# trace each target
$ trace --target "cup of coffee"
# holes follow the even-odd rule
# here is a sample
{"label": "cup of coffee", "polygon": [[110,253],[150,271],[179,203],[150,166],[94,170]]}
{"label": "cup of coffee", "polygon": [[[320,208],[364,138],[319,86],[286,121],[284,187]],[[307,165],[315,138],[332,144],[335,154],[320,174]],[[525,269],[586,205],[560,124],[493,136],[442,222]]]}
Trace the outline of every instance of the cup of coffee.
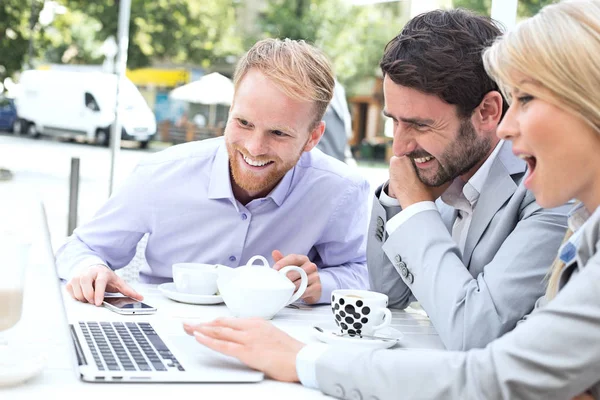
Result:
{"label": "cup of coffee", "polygon": [[391,312],[387,307],[388,303],[388,296],[381,293],[363,290],[345,289],[333,290],[331,298],[331,305],[336,324],[340,327],[342,334],[349,334],[350,336],[371,335],[376,331],[387,327],[390,325],[392,317]]}
{"label": "cup of coffee", "polygon": [[173,281],[178,292],[199,295],[213,295],[217,293],[217,280],[218,276],[217,265],[212,264],[192,263],[177,263],[172,266]]}

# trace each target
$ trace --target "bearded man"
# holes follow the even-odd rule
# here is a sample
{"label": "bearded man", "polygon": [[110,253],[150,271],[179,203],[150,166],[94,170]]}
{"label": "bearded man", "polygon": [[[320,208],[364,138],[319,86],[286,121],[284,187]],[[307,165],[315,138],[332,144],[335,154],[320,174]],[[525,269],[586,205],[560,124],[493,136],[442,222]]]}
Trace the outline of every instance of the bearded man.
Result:
{"label": "bearded man", "polygon": [[390,307],[404,308],[416,299],[429,316],[446,347],[451,350],[464,350],[485,345],[514,328],[517,322],[532,310],[536,301],[545,291],[545,278],[566,229],[568,206],[545,210],[536,203],[533,193],[525,188],[527,163],[512,153],[511,143],[499,140],[495,133],[507,107],[497,85],[485,72],[481,54],[502,32],[491,19],[462,10],[436,10],[414,17],[387,46],[380,64],[384,77],[385,115],[394,122],[393,156],[390,161],[390,180],[376,190],[368,237],[367,257],[371,288],[389,295]]}
{"label": "bearded man", "polygon": [[[234,268],[243,265],[254,255],[263,255],[277,269],[290,265],[302,266],[308,276],[308,287],[301,298],[308,304],[327,303],[333,290],[343,288],[368,288],[368,276],[365,257],[369,185],[355,170],[314,148],[324,133],[323,115],[333,95],[334,79],[330,63],[319,50],[302,41],[267,39],[256,43],[237,65],[234,77],[235,93],[223,137],[175,146],[149,157],[139,165],[125,184],[111,197],[90,222],[78,228],[57,253],[57,263],[60,275],[68,281],[66,288],[75,299],[101,306],[105,291],[116,292],[138,299],[143,298],[113,271],[126,266],[135,255],[137,242],[147,233],[146,258],[149,264],[139,272],[141,282],[160,283],[172,281],[171,264],[182,262],[221,264]],[[301,276],[290,273],[288,277],[299,286]]]}

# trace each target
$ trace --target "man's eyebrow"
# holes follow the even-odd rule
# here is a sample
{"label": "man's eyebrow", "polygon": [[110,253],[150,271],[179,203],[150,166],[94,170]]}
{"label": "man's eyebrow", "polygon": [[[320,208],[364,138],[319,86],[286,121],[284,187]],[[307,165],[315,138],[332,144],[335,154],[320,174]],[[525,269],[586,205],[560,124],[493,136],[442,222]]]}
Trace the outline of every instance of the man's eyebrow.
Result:
{"label": "man's eyebrow", "polygon": [[[290,126],[284,125],[273,125],[268,128],[269,131],[274,131],[278,130],[283,132],[288,133],[294,136],[297,136],[297,131]],[[235,119],[240,119],[250,122],[248,123],[253,123],[250,119],[246,117],[241,113],[234,113],[231,117]]]}
{"label": "man's eyebrow", "polygon": [[382,112],[384,116],[390,118],[394,120],[399,120],[403,122],[413,124],[417,124],[432,125],[434,122],[434,120],[430,119],[414,117],[413,118],[403,117],[399,117],[397,118],[388,113],[385,109]]}
{"label": "man's eyebrow", "polygon": [[295,136],[297,135],[297,131],[289,126],[283,125],[276,125],[269,128],[270,131],[276,131],[276,130],[291,134]]}

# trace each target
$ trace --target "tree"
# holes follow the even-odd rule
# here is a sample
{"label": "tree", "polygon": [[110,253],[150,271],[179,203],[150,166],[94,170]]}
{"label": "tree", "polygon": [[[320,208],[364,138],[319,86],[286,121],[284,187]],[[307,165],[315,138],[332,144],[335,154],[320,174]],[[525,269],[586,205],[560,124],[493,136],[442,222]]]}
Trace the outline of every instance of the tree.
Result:
{"label": "tree", "polygon": [[[558,0],[519,0],[518,6],[518,16],[524,18],[533,16],[544,6],[555,2]],[[454,6],[472,10],[482,14],[490,16],[491,12],[491,0],[454,0],[453,2]]]}
{"label": "tree", "polygon": [[42,6],[42,0],[33,0],[34,10],[34,16],[31,15],[32,5],[31,1],[17,0],[2,0],[0,3],[0,79],[11,75],[20,69],[26,58],[29,46],[29,39],[31,34],[30,25],[30,20],[37,21],[38,16]]}
{"label": "tree", "polygon": [[[179,63],[192,62],[208,66],[213,62],[242,51],[241,40],[237,39],[232,28],[235,24],[234,11],[235,3],[230,0],[160,0],[154,1],[132,0],[129,32],[130,40],[128,51],[128,67],[133,68],[148,66],[154,61],[167,61]],[[100,28],[96,35],[101,42],[111,35],[117,36],[119,0],[108,0],[104,2],[91,2],[87,0],[65,0],[68,7],[97,20],[100,24]]]}
{"label": "tree", "polygon": [[[357,84],[364,78],[376,76],[379,61],[386,43],[400,31],[404,21],[400,21],[400,8],[395,3],[380,4],[363,7],[352,6],[343,0],[269,0],[259,19],[260,32],[249,39],[250,42],[266,37],[302,39],[314,44],[323,50],[333,62],[337,77],[346,87],[348,92],[352,93]],[[247,48],[252,43],[247,43]]]}
{"label": "tree", "polygon": [[530,17],[536,14],[540,9],[549,4],[555,3],[559,0],[520,0],[518,6],[518,15],[521,17]]}

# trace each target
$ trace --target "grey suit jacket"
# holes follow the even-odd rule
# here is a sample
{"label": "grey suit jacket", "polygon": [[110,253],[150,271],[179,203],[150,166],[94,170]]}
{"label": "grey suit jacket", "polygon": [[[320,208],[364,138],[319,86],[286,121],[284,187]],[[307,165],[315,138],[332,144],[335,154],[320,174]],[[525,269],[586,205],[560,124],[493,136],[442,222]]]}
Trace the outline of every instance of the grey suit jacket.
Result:
{"label": "grey suit jacket", "polygon": [[322,119],[326,124],[324,133],[317,145],[317,147],[326,154],[344,162],[352,156],[348,142],[352,135],[352,126],[351,115],[349,110],[344,87],[335,79],[334,95]]}
{"label": "grey suit jacket", "polygon": [[332,347],[317,360],[317,375],[319,386],[325,393],[341,398],[386,399],[450,399],[473,400],[500,399],[565,400],[589,390],[596,399],[600,398],[600,252],[600,207],[584,227],[575,260],[564,268],[561,281],[563,285],[558,295],[545,306],[535,311],[512,331],[491,343],[485,349],[476,349],[466,352],[402,350],[379,350],[372,352],[351,352],[348,348]]}
{"label": "grey suit jacket", "polygon": [[424,211],[410,218],[388,238],[385,229],[386,222],[400,211],[400,207],[385,208],[378,200],[381,188],[377,190],[368,234],[367,259],[371,289],[388,295],[391,307],[404,308],[416,298],[427,313],[448,350],[464,350],[477,347],[483,347],[496,338],[513,329],[518,321],[533,309],[535,302],[545,291],[544,278],[554,258],[567,227],[567,213],[571,206],[567,205],[554,209],[542,209],[535,201],[533,194],[524,187],[522,181],[526,171],[526,163],[513,155],[511,143],[505,142],[492,164],[472,217],[463,255],[451,237],[451,229],[457,214],[456,210],[437,199],[436,204],[439,211]]}

